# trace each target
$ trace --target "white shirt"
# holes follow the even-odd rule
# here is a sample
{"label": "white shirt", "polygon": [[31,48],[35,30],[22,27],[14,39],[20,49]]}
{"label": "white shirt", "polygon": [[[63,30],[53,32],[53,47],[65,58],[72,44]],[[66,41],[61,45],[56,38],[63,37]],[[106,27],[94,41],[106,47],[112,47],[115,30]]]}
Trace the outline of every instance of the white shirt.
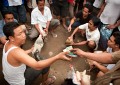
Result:
{"label": "white shirt", "polygon": [[9,6],[15,6],[22,5],[23,4],[22,0],[8,0]]}
{"label": "white shirt", "polygon": [[34,24],[38,24],[42,27],[46,28],[46,25],[47,21],[51,21],[52,17],[52,15],[50,9],[46,6],[44,6],[44,15],[42,15],[42,14],[39,10],[37,6],[32,12],[31,15],[31,24],[36,25]]}
{"label": "white shirt", "polygon": [[103,0],[95,0],[93,4],[94,7],[99,8],[100,8],[103,2]]}
{"label": "white shirt", "polygon": [[85,29],[86,33],[87,42],[88,41],[92,40],[95,41],[96,45],[97,45],[96,48],[97,49],[98,44],[100,37],[100,33],[97,27],[96,30],[92,31],[90,31],[88,27],[88,23],[82,25],[81,26],[80,24],[79,29]]}
{"label": "white shirt", "polygon": [[100,17],[101,22],[105,24],[115,24],[115,23],[118,19],[120,15],[120,0],[105,0],[106,4],[106,5]]}

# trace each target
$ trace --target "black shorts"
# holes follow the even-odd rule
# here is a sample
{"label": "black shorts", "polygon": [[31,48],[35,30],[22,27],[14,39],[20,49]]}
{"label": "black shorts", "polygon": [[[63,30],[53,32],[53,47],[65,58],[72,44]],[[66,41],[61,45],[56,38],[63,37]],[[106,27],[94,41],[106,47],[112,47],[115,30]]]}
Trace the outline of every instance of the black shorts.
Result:
{"label": "black shorts", "polygon": [[43,75],[47,73],[48,72],[50,67],[45,68],[42,70],[36,70],[32,68],[28,67],[27,68],[24,75],[25,77],[25,85],[31,85],[34,80],[38,78],[36,77],[39,77],[39,75],[43,74]]}
{"label": "black shorts", "polygon": [[63,18],[67,16],[68,12],[68,2],[59,1],[52,4],[55,4],[53,6],[53,10],[54,8],[53,13],[57,16],[61,16]]}

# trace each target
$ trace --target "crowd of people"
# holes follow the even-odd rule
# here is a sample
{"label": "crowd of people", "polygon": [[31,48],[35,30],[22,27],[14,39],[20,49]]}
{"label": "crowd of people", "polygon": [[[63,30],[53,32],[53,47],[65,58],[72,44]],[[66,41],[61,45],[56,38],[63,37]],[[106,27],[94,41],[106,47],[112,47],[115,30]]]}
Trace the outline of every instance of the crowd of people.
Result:
{"label": "crowd of people", "polygon": [[[54,30],[61,24],[65,29],[66,31],[71,32],[71,34],[68,38],[70,41],[69,45],[75,46],[87,45],[90,51],[91,52],[86,52],[78,48],[73,48],[71,51],[79,57],[83,57],[92,60],[92,65],[96,66],[99,69],[98,78],[90,84],[86,84],[83,80],[79,81],[83,85],[110,85],[108,84],[119,85],[120,83],[120,73],[119,75],[120,69],[120,26],[120,0],[47,0],[49,1],[43,0],[1,0],[0,3],[0,48],[3,48],[2,61],[2,65],[4,77],[7,82],[11,85],[31,85],[34,79],[35,80],[41,73],[42,75],[42,85],[50,85],[54,82],[55,78],[56,77],[52,77],[48,78],[49,70],[51,64],[58,60],[65,60],[70,61],[71,59],[72,58],[67,56],[68,52],[62,52],[50,58],[43,60],[36,60],[28,55],[30,53],[35,49],[35,52],[39,50],[39,54],[40,52],[39,48],[37,48],[33,47],[26,51],[21,48],[24,43],[25,43],[27,33],[30,39],[36,39],[35,43],[40,44],[37,42],[41,42],[44,43],[43,41],[48,34],[48,33],[52,33],[53,37],[57,37],[57,35]],[[77,32],[87,40],[79,42],[74,42],[75,35]],[[27,27],[28,26],[26,22],[27,18],[26,13],[29,12],[31,20],[31,24],[29,30]],[[100,53],[95,53],[93,52],[98,50],[102,50],[104,52]],[[100,64],[107,64],[107,68],[103,65]],[[23,27],[24,24],[26,27]]]}

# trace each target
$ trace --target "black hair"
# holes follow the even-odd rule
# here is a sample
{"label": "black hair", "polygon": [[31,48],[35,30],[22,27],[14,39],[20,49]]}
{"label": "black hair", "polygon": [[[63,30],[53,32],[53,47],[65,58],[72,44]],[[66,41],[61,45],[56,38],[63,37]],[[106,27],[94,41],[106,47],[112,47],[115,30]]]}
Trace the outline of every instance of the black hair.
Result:
{"label": "black hair", "polygon": [[38,4],[39,1],[44,1],[45,3],[45,0],[36,0],[36,4]]}
{"label": "black hair", "polygon": [[89,4],[85,4],[83,8],[87,8],[89,11],[90,14],[93,10],[93,6]]}
{"label": "black hair", "polygon": [[15,29],[20,26],[17,22],[9,22],[5,24],[3,28],[3,31],[5,35],[7,38],[8,40],[9,36],[14,36],[14,29]]}
{"label": "black hair", "polygon": [[100,20],[98,17],[94,16],[93,16],[91,20],[93,21],[94,26],[98,27],[99,26],[101,21]]}
{"label": "black hair", "polygon": [[77,85],[72,82],[72,79],[65,79],[63,83],[60,85]]}
{"label": "black hair", "polygon": [[119,45],[119,49],[120,47],[120,31],[116,31],[118,32],[114,32],[112,36],[116,37],[115,38],[114,42],[115,40],[115,44]]}
{"label": "black hair", "polygon": [[9,11],[5,11],[3,14],[3,18],[5,19],[5,16],[8,14],[12,14],[14,16],[13,12]]}

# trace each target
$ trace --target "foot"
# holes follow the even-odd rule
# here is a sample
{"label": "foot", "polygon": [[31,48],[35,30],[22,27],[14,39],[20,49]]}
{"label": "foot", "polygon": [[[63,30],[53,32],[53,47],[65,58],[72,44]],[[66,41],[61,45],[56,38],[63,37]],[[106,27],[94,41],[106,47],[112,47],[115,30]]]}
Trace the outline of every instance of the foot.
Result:
{"label": "foot", "polygon": [[41,85],[50,85],[54,83],[56,79],[56,77],[54,76],[49,77],[47,80],[46,80],[44,84]]}
{"label": "foot", "polygon": [[63,26],[67,31],[68,29],[66,28],[68,28],[64,23]]}
{"label": "foot", "polygon": [[53,33],[52,34],[53,37],[57,37],[57,34]]}

